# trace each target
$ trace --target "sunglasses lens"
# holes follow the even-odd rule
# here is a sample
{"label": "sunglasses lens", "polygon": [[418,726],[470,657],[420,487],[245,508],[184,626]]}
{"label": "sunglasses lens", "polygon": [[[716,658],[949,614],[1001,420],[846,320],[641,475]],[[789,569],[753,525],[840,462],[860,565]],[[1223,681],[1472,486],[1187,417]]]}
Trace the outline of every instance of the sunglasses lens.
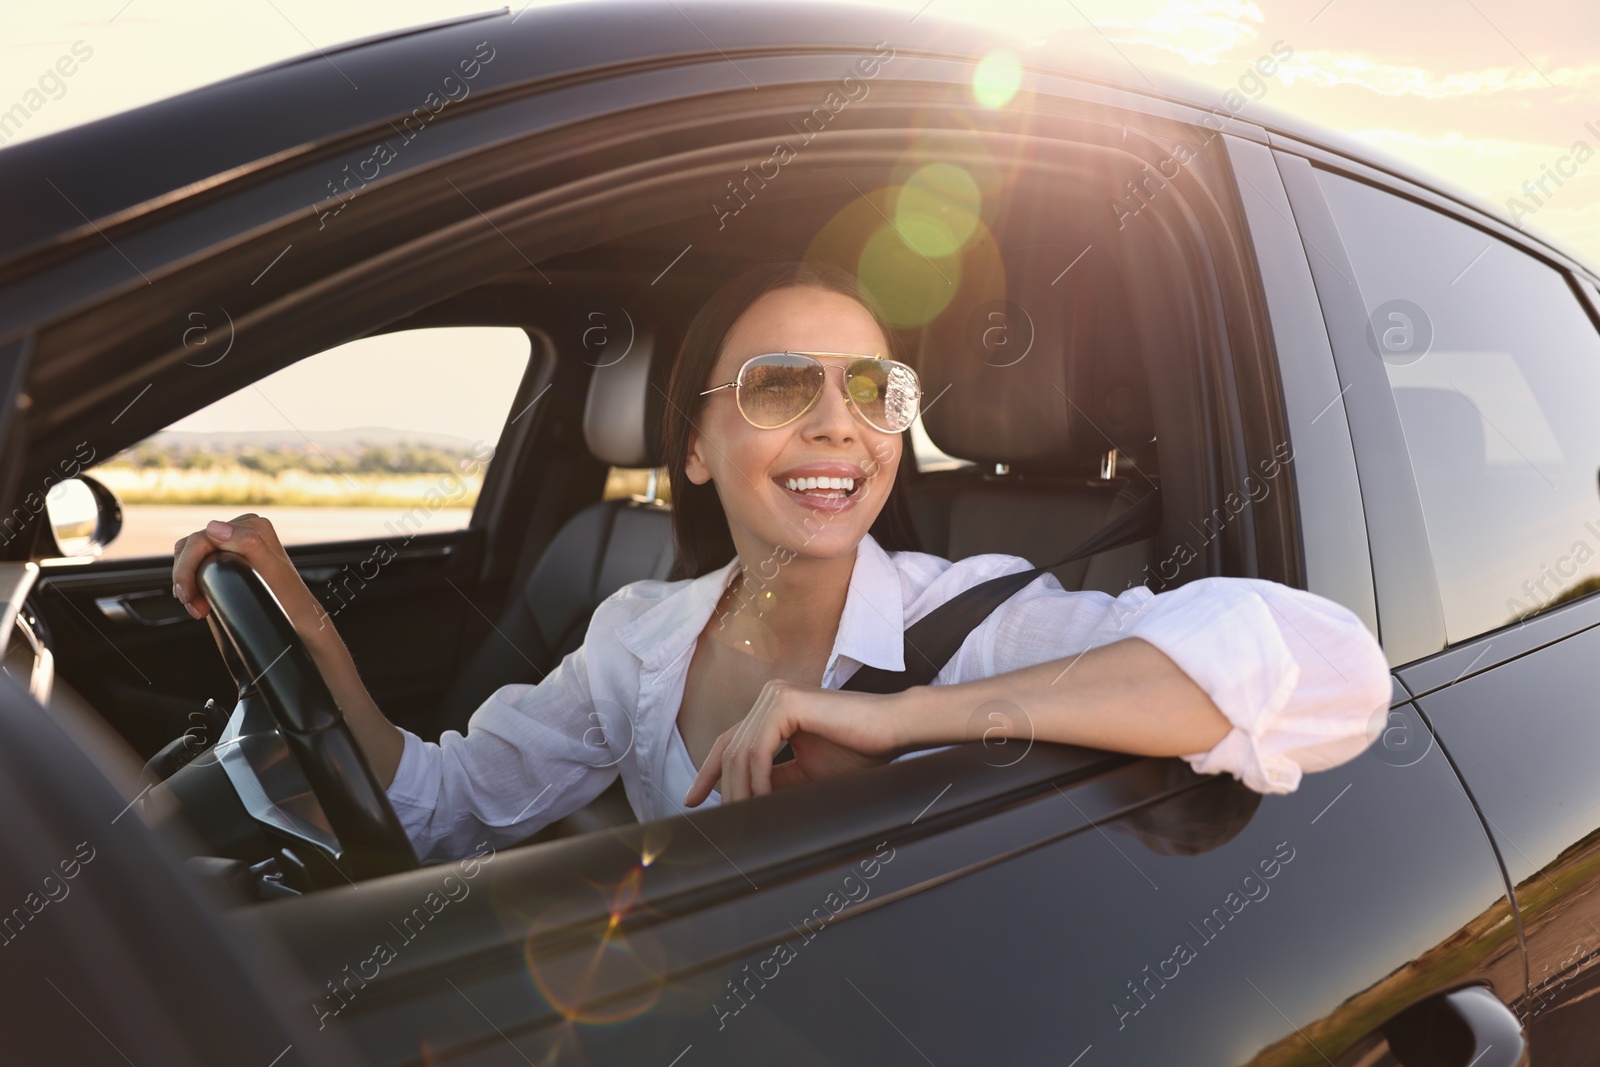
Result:
{"label": "sunglasses lens", "polygon": [[762,356],[746,365],[737,392],[740,409],[752,424],[762,428],[777,427],[789,421],[806,409],[819,393],[825,377],[824,367],[807,357],[783,353]]}
{"label": "sunglasses lens", "polygon": [[858,360],[847,369],[847,387],[850,395],[864,416],[876,427],[887,432],[898,432],[905,429],[914,420],[917,408],[917,377],[910,367],[894,361],[884,360]]}

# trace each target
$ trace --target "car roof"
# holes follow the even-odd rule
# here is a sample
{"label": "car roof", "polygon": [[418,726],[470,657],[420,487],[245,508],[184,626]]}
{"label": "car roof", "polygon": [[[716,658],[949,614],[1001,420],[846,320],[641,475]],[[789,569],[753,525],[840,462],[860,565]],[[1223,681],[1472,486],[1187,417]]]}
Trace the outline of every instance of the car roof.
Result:
{"label": "car roof", "polygon": [[[483,40],[495,50],[474,89],[488,96],[523,95],[612,68],[652,67],[719,56],[738,67],[734,57],[791,53],[868,52],[874,42],[888,41],[896,52],[977,60],[999,46],[1020,49],[1026,68],[1124,92],[1131,107],[1142,98],[1225,115],[1356,160],[1432,190],[1527,233],[1500,207],[1361,142],[1254,102],[1230,111],[1217,90],[1066,44],[1026,45],[993,28],[924,12],[909,20],[902,11],[859,5],[780,0],[754,5],[738,0],[593,0],[480,14],[388,33],[312,52],[66,130],[0,149],[0,195],[10,210],[0,215],[0,263],[125,220],[262,168],[408,115],[421,104],[418,85],[435,86]],[[1574,263],[1582,258],[1542,235],[1529,236]],[[418,79],[423,70],[437,70],[438,78]]]}

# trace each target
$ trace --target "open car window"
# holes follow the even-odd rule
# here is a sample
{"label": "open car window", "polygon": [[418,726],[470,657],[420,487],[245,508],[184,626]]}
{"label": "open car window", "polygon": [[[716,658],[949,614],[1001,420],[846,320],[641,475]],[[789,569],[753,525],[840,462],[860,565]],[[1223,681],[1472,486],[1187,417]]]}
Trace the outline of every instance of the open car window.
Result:
{"label": "open car window", "polygon": [[[118,494],[124,509],[124,529],[101,558],[125,558],[169,553],[175,540],[217,518],[267,508],[284,544],[337,541],[465,528],[531,353],[531,339],[521,327],[461,326],[394,331],[358,339],[303,359],[181,419],[95,467],[94,474]],[[214,351],[221,338],[193,347],[192,365],[227,357]]]}

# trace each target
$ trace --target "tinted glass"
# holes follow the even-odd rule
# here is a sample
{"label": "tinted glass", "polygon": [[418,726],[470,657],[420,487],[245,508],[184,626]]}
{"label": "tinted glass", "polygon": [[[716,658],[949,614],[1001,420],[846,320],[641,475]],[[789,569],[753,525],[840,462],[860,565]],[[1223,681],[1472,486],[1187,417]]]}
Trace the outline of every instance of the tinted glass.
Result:
{"label": "tinted glass", "polygon": [[1340,230],[1368,316],[1367,346],[1386,366],[1418,485],[1451,643],[1600,589],[1600,336],[1562,272],[1464,222],[1365,184],[1319,169],[1319,181]]}

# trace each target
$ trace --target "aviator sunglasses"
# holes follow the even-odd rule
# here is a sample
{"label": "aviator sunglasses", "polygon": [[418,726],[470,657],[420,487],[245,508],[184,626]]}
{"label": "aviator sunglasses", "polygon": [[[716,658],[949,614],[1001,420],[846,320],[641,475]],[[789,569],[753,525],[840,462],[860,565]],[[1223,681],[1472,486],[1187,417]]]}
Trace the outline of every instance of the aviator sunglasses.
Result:
{"label": "aviator sunglasses", "polygon": [[870,425],[888,434],[905,430],[916,417],[921,392],[915,370],[902,362],[847,353],[787,351],[754,355],[742,365],[736,379],[701,392],[701,396],[733,387],[740,412],[751,425],[764,429],[780,428],[809,411],[820,397],[826,382],[827,367],[816,356],[839,356],[853,359],[844,370],[845,395],[852,408]]}

